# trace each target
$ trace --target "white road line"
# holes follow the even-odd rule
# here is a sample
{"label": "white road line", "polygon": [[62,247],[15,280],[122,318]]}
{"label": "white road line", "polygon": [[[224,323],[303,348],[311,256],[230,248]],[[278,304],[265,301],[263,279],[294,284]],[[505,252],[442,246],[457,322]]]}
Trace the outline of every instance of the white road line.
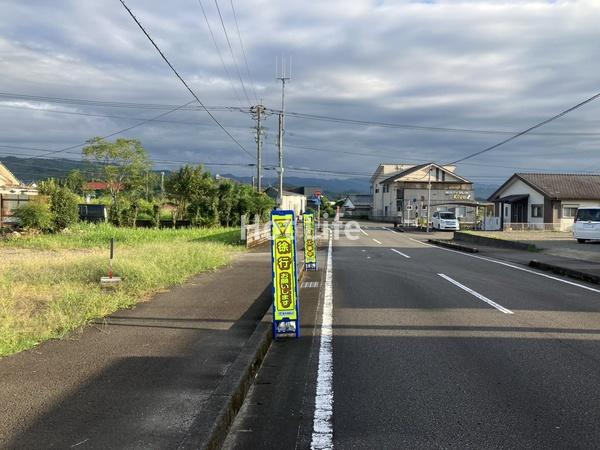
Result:
{"label": "white road line", "polygon": [[368,236],[368,233],[363,230],[362,227],[359,226],[359,230],[366,236]]}
{"label": "white road line", "polygon": [[333,382],[332,327],[333,301],[332,280],[332,237],[330,232],[328,249],[323,308],[320,338],[319,359],[315,403],[311,449],[333,449],[333,429],[332,424],[333,402]]}
{"label": "white road line", "polygon": [[406,258],[410,258],[410,256],[399,251],[395,249],[391,248],[390,250]]}
{"label": "white road line", "polygon": [[505,266],[521,271],[557,281],[566,284],[584,289],[593,292],[600,293],[600,289],[596,289],[591,287],[567,280],[535,271],[491,258],[487,257],[479,256],[433,245],[425,243],[416,239],[406,236],[410,240],[421,244],[425,246],[432,247],[437,249],[454,253],[464,256],[478,259]]}
{"label": "white road line", "polygon": [[513,314],[512,311],[498,304],[479,293],[463,285],[457,281],[442,273],[438,273],[439,276],[445,279],[451,283],[464,290],[472,295],[488,304],[502,312],[506,314]]}
{"label": "white road line", "polygon": [[373,241],[381,245],[382,243],[376,239],[374,238],[372,238]]}

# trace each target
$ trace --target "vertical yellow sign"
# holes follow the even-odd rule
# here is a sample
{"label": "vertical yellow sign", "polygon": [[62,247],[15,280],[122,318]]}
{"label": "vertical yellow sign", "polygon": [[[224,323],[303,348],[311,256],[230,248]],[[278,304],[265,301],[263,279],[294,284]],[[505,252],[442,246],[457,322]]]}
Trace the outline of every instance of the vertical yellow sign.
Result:
{"label": "vertical yellow sign", "polygon": [[273,211],[271,215],[273,275],[274,309],[274,325],[275,335],[283,333],[292,333],[298,335],[299,331],[298,317],[299,319],[298,308],[295,232],[295,220],[293,211]]}
{"label": "vertical yellow sign", "polygon": [[306,213],[303,215],[304,237],[304,245],[305,267],[306,270],[317,270],[316,248],[315,241],[315,228],[314,213]]}

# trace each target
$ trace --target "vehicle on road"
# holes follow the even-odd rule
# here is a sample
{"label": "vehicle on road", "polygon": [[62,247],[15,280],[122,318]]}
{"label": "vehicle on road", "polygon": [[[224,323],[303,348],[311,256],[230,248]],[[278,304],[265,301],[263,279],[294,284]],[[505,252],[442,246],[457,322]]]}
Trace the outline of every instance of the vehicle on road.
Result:
{"label": "vehicle on road", "polygon": [[442,212],[434,212],[432,218],[432,228],[439,230],[448,230],[459,231],[460,227],[459,223],[454,213],[441,211]]}
{"label": "vehicle on road", "polygon": [[590,207],[586,208],[579,208],[577,211],[573,227],[573,234],[578,243],[584,243],[588,240],[600,240],[600,207]]}

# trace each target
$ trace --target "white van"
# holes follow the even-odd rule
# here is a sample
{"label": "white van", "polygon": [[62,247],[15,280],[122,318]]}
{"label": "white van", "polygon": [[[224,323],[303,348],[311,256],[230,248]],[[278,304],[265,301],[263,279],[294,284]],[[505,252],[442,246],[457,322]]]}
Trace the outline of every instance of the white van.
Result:
{"label": "white van", "polygon": [[573,227],[573,234],[578,243],[584,243],[588,240],[600,240],[600,207],[590,207],[586,208],[578,208]]}
{"label": "white van", "polygon": [[454,213],[450,212],[443,212],[434,212],[432,219],[432,228],[439,230],[448,230],[459,231],[459,223]]}

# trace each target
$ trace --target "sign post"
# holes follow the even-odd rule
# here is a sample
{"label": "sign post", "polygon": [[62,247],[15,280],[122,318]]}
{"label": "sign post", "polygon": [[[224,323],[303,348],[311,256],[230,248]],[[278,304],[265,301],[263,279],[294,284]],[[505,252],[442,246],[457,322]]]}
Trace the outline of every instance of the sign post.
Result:
{"label": "sign post", "polygon": [[304,254],[305,270],[309,270],[313,271],[317,270],[316,248],[315,241],[315,228],[314,213],[306,213],[303,215],[304,237]]}
{"label": "sign post", "polygon": [[293,210],[273,210],[271,214],[271,227],[272,239],[271,244],[273,284],[273,334],[274,338],[282,336],[292,336],[299,337],[300,331],[300,321],[298,295],[298,282],[296,248],[296,223]]}

